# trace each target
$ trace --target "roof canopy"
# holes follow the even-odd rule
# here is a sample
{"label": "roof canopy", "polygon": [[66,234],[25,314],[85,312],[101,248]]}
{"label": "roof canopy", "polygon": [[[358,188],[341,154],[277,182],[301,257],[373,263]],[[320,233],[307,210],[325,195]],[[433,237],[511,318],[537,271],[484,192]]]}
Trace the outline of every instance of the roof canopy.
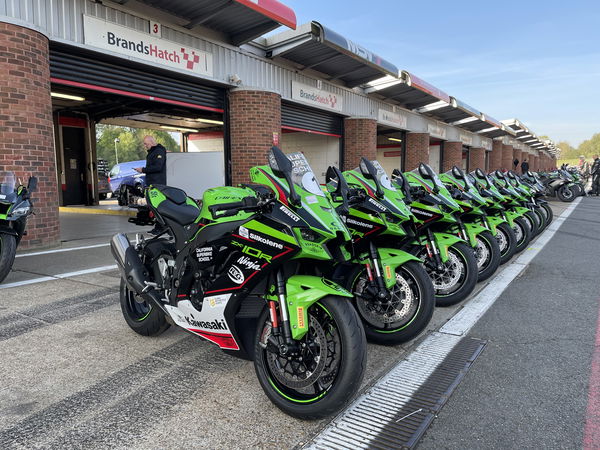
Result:
{"label": "roof canopy", "polygon": [[[223,33],[229,36],[230,42],[238,46],[262,35],[282,25],[296,29],[296,19],[294,11],[290,8],[276,0],[136,0],[138,2],[187,20],[186,28],[191,29],[200,25]],[[130,0],[115,0],[122,5]]]}
{"label": "roof canopy", "polygon": [[324,74],[330,80],[339,80],[351,87],[358,86],[387,75],[397,75],[398,71],[397,67],[388,61],[315,21],[300,26],[297,31],[289,31],[266,38],[264,42],[268,58],[281,57],[300,65],[301,70],[312,69]]}
{"label": "roof canopy", "polygon": [[386,77],[369,84],[366,89],[366,94],[375,94],[386,99],[392,100],[409,109],[413,109],[425,107],[434,103],[440,102],[440,107],[450,106],[451,102],[450,96],[441,90],[410,73],[406,71],[402,71],[399,77]]}

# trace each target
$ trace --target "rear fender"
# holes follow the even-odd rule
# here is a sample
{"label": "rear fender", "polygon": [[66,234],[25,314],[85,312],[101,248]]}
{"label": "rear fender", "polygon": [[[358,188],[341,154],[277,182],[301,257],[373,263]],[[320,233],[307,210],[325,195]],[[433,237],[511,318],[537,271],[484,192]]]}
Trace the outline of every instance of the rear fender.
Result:
{"label": "rear fender", "polygon": [[322,298],[329,295],[352,298],[352,294],[338,284],[327,279],[308,275],[294,275],[287,279],[286,284],[286,298],[290,324],[293,339],[297,340],[302,338],[308,330],[308,318],[307,309]]}

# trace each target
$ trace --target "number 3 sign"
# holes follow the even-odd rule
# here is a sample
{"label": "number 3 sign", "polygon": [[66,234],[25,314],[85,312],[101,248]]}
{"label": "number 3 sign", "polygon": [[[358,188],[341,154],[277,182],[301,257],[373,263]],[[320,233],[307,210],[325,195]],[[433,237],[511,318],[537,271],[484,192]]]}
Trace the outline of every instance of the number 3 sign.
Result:
{"label": "number 3 sign", "polygon": [[150,34],[153,36],[160,37],[158,38],[162,37],[162,33],[161,24],[157,22],[151,21],[150,22]]}

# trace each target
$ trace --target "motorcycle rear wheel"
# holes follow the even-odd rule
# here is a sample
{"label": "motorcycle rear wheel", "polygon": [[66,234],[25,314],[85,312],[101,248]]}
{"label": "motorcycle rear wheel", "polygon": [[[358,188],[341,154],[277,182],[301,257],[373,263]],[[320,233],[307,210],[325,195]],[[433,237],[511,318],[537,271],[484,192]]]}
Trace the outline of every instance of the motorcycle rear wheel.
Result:
{"label": "motorcycle rear wheel", "polygon": [[574,191],[569,187],[565,184],[566,185],[561,186],[556,192],[558,199],[564,202],[572,202],[575,198],[576,196]]}
{"label": "motorcycle rear wheel", "polygon": [[360,387],[366,366],[366,341],[364,331],[357,314],[347,298],[325,296],[308,309],[309,330],[306,335],[297,342],[300,346],[299,353],[295,355],[283,356],[268,341],[272,328],[269,312],[266,308],[259,318],[255,340],[254,366],[258,380],[266,395],[277,407],[290,416],[305,420],[316,420],[336,414],[352,399]]}

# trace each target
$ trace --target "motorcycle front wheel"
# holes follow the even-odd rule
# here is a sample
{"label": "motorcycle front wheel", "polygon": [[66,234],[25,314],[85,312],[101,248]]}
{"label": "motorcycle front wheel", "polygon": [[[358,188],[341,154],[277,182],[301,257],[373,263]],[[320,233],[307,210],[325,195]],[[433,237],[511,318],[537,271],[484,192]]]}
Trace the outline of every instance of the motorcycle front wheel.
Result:
{"label": "motorcycle front wheel", "polygon": [[424,268],[418,261],[409,261],[396,269],[396,284],[389,290],[390,298],[386,299],[375,298],[367,289],[369,281],[364,266],[358,266],[349,278],[353,281],[348,288],[354,295],[354,303],[365,330],[367,340],[376,343],[386,345],[396,345],[411,340],[424,330],[432,317],[435,305],[435,297],[432,282]]}
{"label": "motorcycle front wheel", "polygon": [[501,253],[498,242],[494,236],[488,231],[484,231],[477,236],[477,246],[474,250],[478,269],[478,282],[484,281],[494,274],[500,265]]}
{"label": "motorcycle front wheel", "polygon": [[14,236],[9,234],[0,233],[0,283],[6,278],[10,271],[12,267],[15,258],[16,250],[16,240]]}
{"label": "motorcycle front wheel", "polygon": [[280,409],[288,415],[305,420],[316,420],[336,414],[352,399],[360,387],[366,366],[366,341],[364,331],[357,314],[348,299],[328,295],[312,305],[308,310],[308,331],[305,336],[296,342],[298,348],[284,353],[271,342],[272,326],[269,311],[265,309],[259,319],[255,341],[254,367],[260,384],[268,398]]}
{"label": "motorcycle front wheel", "polygon": [[497,228],[496,238],[500,248],[500,265],[504,264],[510,260],[516,251],[517,241],[514,230],[506,223],[501,223]]}
{"label": "motorcycle front wheel", "polygon": [[564,202],[571,202],[576,198],[575,194],[571,188],[565,184],[565,185],[561,186],[556,192],[558,199]]}
{"label": "motorcycle front wheel", "polygon": [[514,224],[512,228],[516,237],[517,242],[516,249],[516,253],[518,253],[525,249],[529,243],[531,239],[531,233],[530,224],[526,220],[521,217],[514,220]]}

